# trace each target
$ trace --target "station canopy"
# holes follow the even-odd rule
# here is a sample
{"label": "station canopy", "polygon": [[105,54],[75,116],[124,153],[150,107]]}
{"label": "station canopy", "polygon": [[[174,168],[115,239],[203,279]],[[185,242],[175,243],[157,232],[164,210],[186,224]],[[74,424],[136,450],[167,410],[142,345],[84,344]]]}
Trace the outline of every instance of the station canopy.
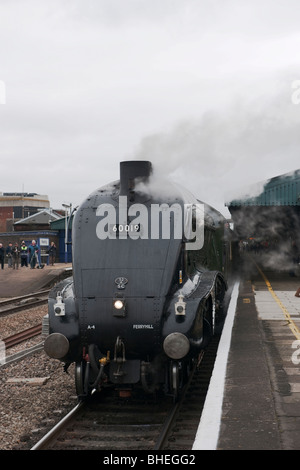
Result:
{"label": "station canopy", "polygon": [[39,225],[44,225],[42,224],[49,225],[52,221],[56,221],[59,220],[63,218],[62,216],[51,209],[38,209],[35,213],[23,219],[21,219],[14,223],[14,225],[34,225],[32,224]]}

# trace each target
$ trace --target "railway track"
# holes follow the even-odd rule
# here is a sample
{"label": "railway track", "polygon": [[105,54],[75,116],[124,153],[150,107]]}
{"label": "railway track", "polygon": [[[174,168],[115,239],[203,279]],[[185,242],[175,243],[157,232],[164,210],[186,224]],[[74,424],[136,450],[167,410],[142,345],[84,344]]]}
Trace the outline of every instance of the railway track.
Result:
{"label": "railway track", "polygon": [[34,446],[32,450],[110,450],[124,450],[129,451],[144,450],[184,450],[192,448],[204,404],[219,341],[219,336],[216,336],[202,356],[200,363],[196,365],[183,392],[180,400],[175,405],[172,398],[163,396],[157,397],[138,394],[129,399],[123,399],[116,395],[113,390],[108,390],[99,394],[95,394],[86,402],[80,402],[71,412]]}
{"label": "railway track", "polygon": [[0,301],[0,316],[4,316],[19,311],[31,308],[48,302],[48,296],[50,289],[45,290],[34,293],[8,299]]}
{"label": "railway track", "polygon": [[58,434],[49,437],[33,449],[62,450],[83,450],[87,449],[108,450],[148,450],[153,448],[160,434],[163,425],[172,407],[172,401],[167,402],[163,401],[157,402],[152,401],[144,402],[136,399],[132,402],[113,400],[111,396],[102,401],[98,396],[86,403],[80,403],[72,412],[53,432]]}
{"label": "railway track", "polygon": [[17,314],[12,321],[12,327],[10,328],[6,327],[8,336],[1,338],[0,365],[1,367],[19,360],[41,349],[43,345],[43,340],[39,345],[35,345],[13,354],[6,355],[5,351],[19,344],[39,335],[43,334],[43,328],[39,318],[35,320],[39,323],[10,335],[7,331],[12,330],[17,330],[22,327],[21,323],[25,320],[22,314],[18,325],[18,312],[21,314],[21,312],[45,303],[48,301],[48,296],[50,289],[46,289],[33,293],[0,301],[0,314],[6,322],[9,327],[10,325],[10,314],[17,313]]}
{"label": "railway track", "polygon": [[14,346],[22,342],[40,334],[41,334],[42,330],[42,324],[39,324],[27,329],[26,329],[8,337],[3,339],[6,348],[9,348]]}
{"label": "railway track", "polygon": [[191,450],[193,445],[204,405],[213,370],[217,352],[220,336],[216,335],[211,342],[205,351],[201,360],[195,369],[185,390],[182,398],[178,405],[175,415],[170,424],[162,442],[157,450]]}

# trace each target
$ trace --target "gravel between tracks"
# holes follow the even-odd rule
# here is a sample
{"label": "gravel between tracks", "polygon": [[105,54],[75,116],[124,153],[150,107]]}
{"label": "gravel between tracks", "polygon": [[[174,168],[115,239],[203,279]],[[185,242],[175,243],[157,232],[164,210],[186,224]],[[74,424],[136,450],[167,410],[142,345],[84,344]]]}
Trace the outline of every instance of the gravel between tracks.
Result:
{"label": "gravel between tracks", "polygon": [[[51,359],[42,351],[17,362],[0,367],[0,433],[1,437],[0,450],[28,450],[71,409],[77,404],[74,380],[74,365],[70,366],[68,375],[64,372],[62,362]],[[47,306],[43,306],[17,313],[0,319],[0,340],[23,329],[28,328],[40,322],[47,311]],[[7,383],[9,378],[47,378],[43,385],[34,385],[30,383]],[[27,342],[25,347],[29,347],[33,342],[38,343],[43,339],[38,335],[34,340]],[[19,350],[24,348],[24,342],[21,347],[17,346]],[[12,352],[17,352],[14,347]]]}
{"label": "gravel between tracks", "polygon": [[48,305],[46,304],[44,305],[28,309],[8,315],[0,316],[0,340],[8,336],[12,335],[25,329],[36,325],[42,322],[43,316],[47,314],[48,310]]}

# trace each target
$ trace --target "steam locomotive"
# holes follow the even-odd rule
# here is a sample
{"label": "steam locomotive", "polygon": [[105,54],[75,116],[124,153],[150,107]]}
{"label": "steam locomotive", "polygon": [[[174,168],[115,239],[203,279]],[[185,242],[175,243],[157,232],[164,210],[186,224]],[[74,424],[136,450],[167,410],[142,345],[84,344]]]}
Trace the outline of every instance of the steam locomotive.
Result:
{"label": "steam locomotive", "polygon": [[49,357],[58,359],[64,363],[66,371],[70,364],[75,363],[75,382],[77,394],[80,399],[89,396],[93,391],[112,386],[121,392],[142,386],[148,394],[160,390],[176,399],[194,361],[212,337],[227,287],[227,277],[231,262],[229,229],[226,220],[218,211],[199,201],[187,191],[174,184],[159,184],[159,191],[155,185],[151,161],[126,161],[120,163],[120,179],[95,191],[84,201],[75,214],[72,227],[73,277],[60,282],[50,291],[48,305],[49,333],[45,340],[44,348]]}

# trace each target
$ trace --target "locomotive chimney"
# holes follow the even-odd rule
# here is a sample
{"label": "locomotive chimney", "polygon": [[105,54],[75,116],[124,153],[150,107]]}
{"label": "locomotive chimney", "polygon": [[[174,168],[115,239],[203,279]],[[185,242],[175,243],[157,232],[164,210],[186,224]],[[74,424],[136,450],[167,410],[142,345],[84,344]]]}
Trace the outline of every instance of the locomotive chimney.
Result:
{"label": "locomotive chimney", "polygon": [[147,161],[125,161],[120,163],[120,196],[128,196],[131,201],[134,199],[135,183],[141,181],[147,181],[151,174],[152,170],[152,166],[151,162]]}

